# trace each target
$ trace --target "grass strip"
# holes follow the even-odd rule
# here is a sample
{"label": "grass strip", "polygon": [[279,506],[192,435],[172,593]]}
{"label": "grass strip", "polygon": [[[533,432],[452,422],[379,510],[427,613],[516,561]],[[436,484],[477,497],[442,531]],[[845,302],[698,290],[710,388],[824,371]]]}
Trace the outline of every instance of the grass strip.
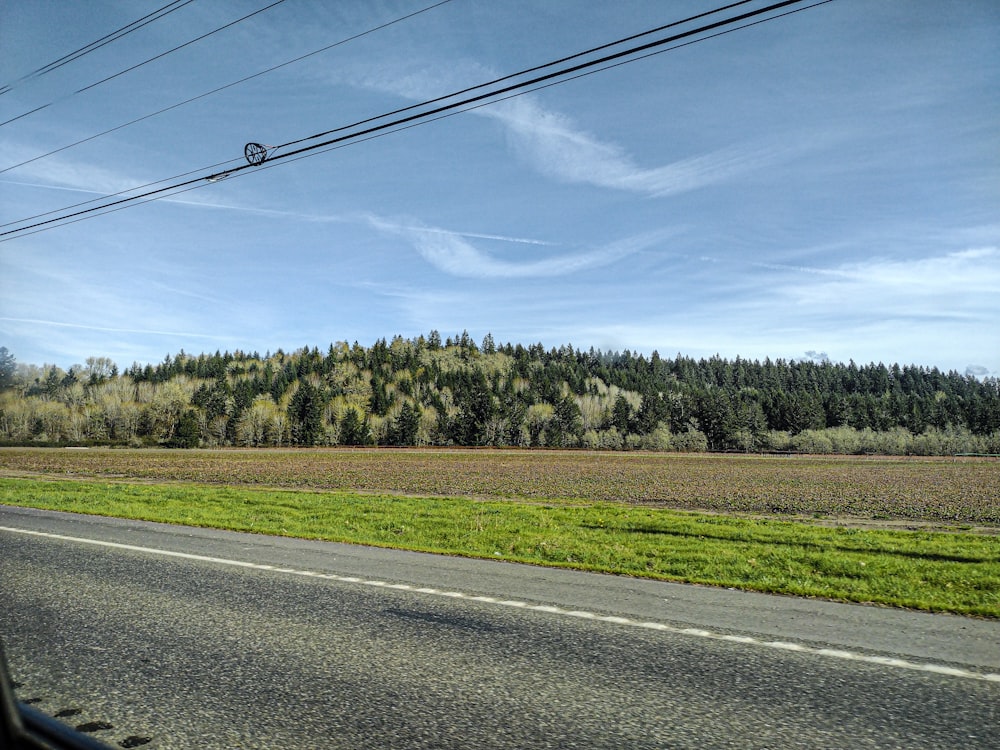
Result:
{"label": "grass strip", "polygon": [[537,503],[262,489],[184,484],[112,483],[99,481],[12,479],[0,479],[0,504],[76,512],[171,523],[494,559],[762,591],[1000,618],[1000,542],[995,537],[955,533],[829,528],[788,521],[760,520],[604,503]]}

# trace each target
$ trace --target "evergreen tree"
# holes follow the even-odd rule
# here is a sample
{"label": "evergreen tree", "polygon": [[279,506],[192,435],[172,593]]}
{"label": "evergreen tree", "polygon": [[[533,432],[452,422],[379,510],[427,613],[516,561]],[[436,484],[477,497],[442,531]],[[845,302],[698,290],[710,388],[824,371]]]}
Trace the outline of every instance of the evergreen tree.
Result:
{"label": "evergreen tree", "polygon": [[651,433],[659,427],[661,423],[666,423],[670,421],[670,409],[668,401],[662,393],[650,389],[642,392],[642,402],[638,413],[636,417],[633,431],[643,434]]}
{"label": "evergreen tree", "polygon": [[720,388],[714,387],[700,393],[697,403],[697,417],[701,430],[706,435],[710,449],[721,450],[733,447],[731,440],[735,435],[735,417],[732,403],[727,392]]}
{"label": "evergreen tree", "polygon": [[559,399],[555,405],[554,415],[547,428],[547,445],[551,447],[573,447],[578,445],[583,433],[582,419],[579,407],[575,400],[570,395]]}
{"label": "evergreen tree", "polygon": [[413,407],[408,401],[403,404],[389,434],[389,444],[400,446],[411,446],[416,445],[420,421],[420,409]]}
{"label": "evergreen tree", "polygon": [[14,382],[14,377],[16,370],[16,361],[14,355],[10,353],[6,347],[0,346],[0,389],[10,388]]}
{"label": "evergreen tree", "polygon": [[496,411],[492,393],[484,373],[479,370],[472,373],[466,373],[466,377],[456,383],[459,389],[456,399],[460,412],[450,425],[449,438],[455,443],[461,445],[484,445],[486,428],[495,415]]}
{"label": "evergreen tree", "polygon": [[183,412],[178,421],[177,427],[172,438],[167,442],[168,446],[176,448],[194,448],[198,447],[200,443],[201,431],[197,415],[194,410],[188,409]]}
{"label": "evergreen tree", "polygon": [[291,428],[291,439],[293,444],[309,446],[317,444],[323,434],[323,402],[319,390],[308,381],[300,381],[299,386],[291,400],[288,407],[288,412]]}
{"label": "evergreen tree", "polygon": [[371,396],[369,400],[369,410],[371,414],[383,417],[387,414],[392,402],[386,391],[385,384],[381,377],[376,374],[370,379],[371,392]]}
{"label": "evergreen tree", "polygon": [[340,426],[338,442],[343,445],[354,446],[370,445],[372,441],[370,430],[367,421],[353,408],[348,408]]}
{"label": "evergreen tree", "polygon": [[632,408],[628,401],[623,395],[619,395],[616,400],[613,407],[610,421],[610,425],[616,428],[620,434],[625,435],[631,431],[632,423]]}

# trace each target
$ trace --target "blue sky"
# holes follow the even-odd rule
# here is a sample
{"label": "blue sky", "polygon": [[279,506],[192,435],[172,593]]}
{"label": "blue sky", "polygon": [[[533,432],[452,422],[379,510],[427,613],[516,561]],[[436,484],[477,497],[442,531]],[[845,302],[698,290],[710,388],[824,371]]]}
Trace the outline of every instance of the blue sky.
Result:
{"label": "blue sky", "polygon": [[[70,365],[103,355],[125,367],[179,352],[268,351],[441,332],[518,343],[750,359],[827,356],[834,361],[916,364],[1000,377],[1000,6],[993,0],[837,0],[817,8],[407,130],[211,183],[196,190],[0,243],[0,340],[22,363]],[[281,144],[511,73],[716,7],[711,2],[456,0],[252,80],[23,166],[12,166],[428,7],[432,0],[338,3],[292,0],[83,93],[71,93],[269,4],[199,0],[50,74],[20,82],[0,98],[0,122],[45,103],[46,108],[0,128],[0,224],[98,197],[242,156],[245,142]],[[35,1],[0,4],[0,83],[8,83],[164,5],[162,0]]]}

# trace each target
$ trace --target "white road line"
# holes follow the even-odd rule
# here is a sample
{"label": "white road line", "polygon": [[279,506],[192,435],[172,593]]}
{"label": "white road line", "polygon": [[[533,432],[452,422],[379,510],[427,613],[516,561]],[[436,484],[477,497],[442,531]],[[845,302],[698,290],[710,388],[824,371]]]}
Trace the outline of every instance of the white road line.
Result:
{"label": "white road line", "polygon": [[898,658],[865,654],[829,648],[819,648],[783,641],[769,641],[747,636],[724,634],[697,628],[681,628],[661,623],[635,620],[618,616],[602,615],[586,611],[564,609],[553,605],[531,604],[525,602],[410,585],[314,571],[294,569],[236,560],[43,532],[0,526],[0,531],[47,538],[156,555],[308,577],[319,577],[340,582],[407,591],[428,595],[461,599],[564,616],[648,629],[675,634],[814,655],[819,656],[952,676],[1000,683],[1000,673],[979,673],[938,664],[912,662]]}

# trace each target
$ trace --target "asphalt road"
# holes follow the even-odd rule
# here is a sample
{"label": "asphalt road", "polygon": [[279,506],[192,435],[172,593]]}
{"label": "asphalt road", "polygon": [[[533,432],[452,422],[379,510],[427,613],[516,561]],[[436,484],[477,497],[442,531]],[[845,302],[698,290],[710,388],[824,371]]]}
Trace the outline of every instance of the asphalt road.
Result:
{"label": "asphalt road", "polygon": [[0,628],[20,698],[74,726],[85,725],[111,746],[158,748],[1000,748],[1000,623],[473,560],[0,507]]}

